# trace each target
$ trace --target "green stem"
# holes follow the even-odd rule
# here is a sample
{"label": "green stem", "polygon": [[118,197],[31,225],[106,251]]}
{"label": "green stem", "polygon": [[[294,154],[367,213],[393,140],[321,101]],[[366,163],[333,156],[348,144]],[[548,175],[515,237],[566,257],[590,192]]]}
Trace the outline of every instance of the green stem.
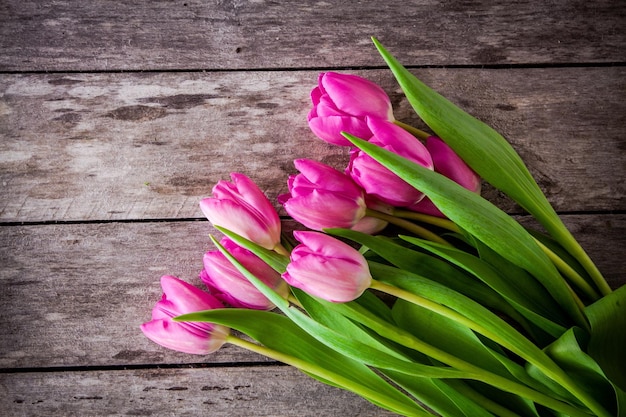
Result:
{"label": "green stem", "polygon": [[388,397],[375,390],[368,388],[342,376],[316,365],[298,358],[240,338],[232,335],[228,335],[226,342],[259,354],[286,364],[321,378],[337,386],[342,387],[364,397],[374,402],[382,404],[390,409],[407,416],[418,416],[429,417],[429,413],[423,412],[416,408],[411,408]]}
{"label": "green stem", "polygon": [[447,380],[446,383],[464,396],[470,399],[481,406],[486,410],[499,417],[521,417],[520,415],[510,410],[473,389],[467,385],[463,381],[451,380]]}
{"label": "green stem", "polygon": [[[566,373],[555,364],[539,362],[530,357],[527,352],[504,338],[470,319],[447,307],[397,287],[374,280],[372,280],[371,288],[394,296],[432,311],[471,329],[499,344],[527,361],[533,364],[547,376],[569,391],[596,415],[610,417],[611,415],[586,392],[576,385]],[[531,391],[545,398],[539,400],[529,397],[525,397],[536,402],[550,407],[557,411],[561,411],[553,405],[562,406],[561,402],[532,390]],[[548,397],[553,406],[540,401],[547,401]],[[464,370],[456,365],[448,363],[448,365]],[[506,387],[492,384],[503,389],[509,391]],[[533,347],[543,354],[536,346],[528,342]],[[510,379],[502,378],[510,383]],[[445,360],[438,359],[446,364]],[[576,409],[580,415],[581,411]]]}
{"label": "green stem", "polygon": [[566,227],[558,216],[554,212],[554,216],[544,216],[549,218],[544,222],[540,217],[538,219],[554,239],[558,242],[573,256],[574,256],[587,272],[595,284],[602,295],[606,295],[611,294],[612,290],[595,264]]}
{"label": "green stem", "polygon": [[393,123],[407,131],[418,138],[424,140],[433,135],[421,130],[397,120],[393,120],[395,121]]}
{"label": "green stem", "polygon": [[280,243],[278,243],[273,249],[275,252],[281,255],[288,257],[290,256],[290,252]]}
{"label": "green stem", "polygon": [[448,219],[430,215],[422,213],[414,212],[409,210],[397,209],[393,209],[393,215],[400,218],[415,220],[429,224],[454,232],[459,233],[461,230],[455,223]]}
{"label": "green stem", "polygon": [[377,218],[388,222],[397,226],[399,226],[416,235],[425,239],[451,247],[452,245],[444,239],[427,229],[423,227],[404,219],[368,208],[366,210],[366,216]]}
{"label": "green stem", "polygon": [[600,296],[583,277],[578,274],[574,269],[555,253],[536,239],[534,240],[542,250],[550,259],[553,263],[564,275],[567,278],[580,289],[589,297],[593,300],[598,300]]}
{"label": "green stem", "polygon": [[302,309],[303,307],[299,300],[290,292],[287,299],[292,304]]}

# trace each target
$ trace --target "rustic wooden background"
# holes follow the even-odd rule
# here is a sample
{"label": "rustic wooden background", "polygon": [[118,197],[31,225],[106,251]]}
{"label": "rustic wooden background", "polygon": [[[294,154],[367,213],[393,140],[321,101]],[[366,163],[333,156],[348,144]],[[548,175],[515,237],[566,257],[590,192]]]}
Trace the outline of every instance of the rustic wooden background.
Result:
{"label": "rustic wooden background", "polygon": [[[208,249],[210,228],[198,208],[198,200],[209,195],[212,185],[232,171],[242,171],[257,181],[272,199],[284,191],[294,157],[312,157],[342,167],[347,154],[314,138],[306,124],[310,92],[320,71],[333,70],[361,74],[381,84],[391,94],[398,119],[419,125],[369,39],[374,35],[422,80],[503,133],[521,154],[558,211],[615,287],[625,283],[626,203],[624,199],[626,133],[626,2],[613,0],[497,1],[390,0],[382,1],[311,1],[221,0],[63,1],[0,0],[0,406],[3,415],[36,416],[69,415],[345,416],[388,415],[353,395],[319,384],[292,369],[230,346],[208,357],[185,355],[163,349],[146,339],[138,329],[160,296],[159,275],[174,274],[196,283],[203,252]],[[487,187],[486,196],[523,221],[529,221],[515,205]]]}

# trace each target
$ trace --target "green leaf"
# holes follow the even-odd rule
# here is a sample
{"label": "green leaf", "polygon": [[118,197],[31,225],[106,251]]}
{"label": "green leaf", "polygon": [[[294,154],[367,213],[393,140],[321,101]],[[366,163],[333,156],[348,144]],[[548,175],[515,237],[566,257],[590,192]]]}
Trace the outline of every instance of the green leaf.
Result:
{"label": "green leaf", "polygon": [[[305,292],[299,289],[293,288],[293,292],[296,297],[309,316],[319,323],[352,340],[356,340],[369,346],[402,360],[409,360],[404,354],[385,343],[369,332],[332,308],[333,304],[311,296]],[[368,291],[363,294],[371,294]]]}
{"label": "green leaf", "polygon": [[[587,335],[579,328],[571,328],[558,339],[544,349],[545,351],[574,380],[609,410],[613,413],[617,413],[616,391],[596,361],[583,351],[581,344],[586,346]],[[555,391],[559,392],[568,399],[572,400],[571,396],[547,379],[531,365],[528,365],[529,373],[545,384],[552,386]]]}
{"label": "green leaf", "polygon": [[[410,362],[402,361],[363,343],[357,341],[353,341],[322,325],[300,311],[296,308],[290,307],[289,302],[255,276],[236,260],[215,238],[211,237],[212,241],[218,249],[256,288],[279,308],[290,320],[316,339],[333,349],[349,355],[346,359],[355,357],[374,366],[382,366],[405,371],[411,374],[425,375],[431,377],[443,377],[447,375],[453,377],[459,373],[451,369],[421,366]],[[419,410],[420,408],[401,392],[395,389],[383,380],[370,381],[373,385],[368,387],[376,391],[381,392],[394,403],[403,404],[402,407]],[[230,235],[237,237],[234,233],[225,230]],[[358,361],[352,360],[356,364],[364,365]],[[372,401],[370,397],[359,393]]]}
{"label": "green leaf", "polygon": [[584,328],[589,328],[581,310],[572,296],[570,289],[555,267],[528,232],[510,216],[485,199],[443,176],[387,150],[348,134],[344,134],[352,143],[407,182],[427,195],[440,210],[452,221],[496,252],[514,264],[528,271],[539,280],[557,302],[570,316],[575,323]]}
{"label": "green leaf", "polygon": [[[606,416],[610,415],[596,399],[591,396],[574,380],[555,363],[553,359],[504,321],[477,303],[451,291],[447,288],[405,271],[385,265],[370,263],[370,269],[374,278],[447,306],[453,309],[479,325],[485,330],[490,333],[489,338],[515,353],[530,363],[534,365],[551,380],[571,393],[597,415]],[[547,388],[545,384],[538,385],[538,381],[533,382],[526,373],[514,367],[508,367],[510,373],[527,385],[539,391],[545,392]],[[465,302],[461,301],[465,298]]]}
{"label": "green leaf", "polygon": [[[308,364],[312,364],[325,372],[318,373],[308,370],[306,374],[324,383],[354,392],[382,407],[403,415],[425,415],[419,406],[363,364],[344,356],[321,343],[286,317],[275,313],[256,310],[234,309],[218,309],[192,313],[177,317],[178,321],[201,321],[219,324],[235,329],[251,337],[266,347],[301,360]],[[333,382],[326,378],[327,371],[340,376],[350,381],[341,385]],[[392,400],[383,404],[375,398],[368,396],[370,392],[380,393]],[[290,364],[297,367],[297,362]],[[392,407],[396,403],[397,408]]]}
{"label": "green leaf", "polygon": [[[516,350],[525,351],[537,362],[545,365],[548,359],[543,352],[499,317],[481,305],[464,296],[453,291],[446,287],[410,272],[375,263],[370,263],[370,270],[374,278],[421,296],[452,309],[491,331],[500,335],[516,346]],[[500,360],[514,377],[528,385],[533,386],[533,382],[520,367],[504,358]],[[542,388],[534,384],[535,389],[542,390]]]}
{"label": "green leaf", "polygon": [[238,245],[251,251],[276,271],[280,273],[284,273],[289,262],[289,257],[277,253],[271,250],[264,248],[253,242],[229,230],[219,226],[214,226],[217,230],[221,232],[232,240]]}
{"label": "green leaf", "polygon": [[508,369],[504,367],[501,361],[495,358],[495,353],[485,346],[472,330],[449,319],[424,308],[403,300],[398,300],[392,309],[397,325],[401,328],[419,337],[426,342],[453,355],[490,372],[509,378],[514,379]]}
{"label": "green leaf", "polygon": [[625,285],[586,308],[585,312],[589,319],[592,329],[588,349],[589,355],[595,359],[609,379],[623,391],[626,391],[626,285]]}
{"label": "green leaf", "polygon": [[471,397],[475,392],[468,387],[462,392],[460,392],[454,387],[461,387],[457,384],[451,384],[451,380],[442,380],[410,377],[405,374],[389,371],[383,371],[384,374],[431,409],[443,416],[492,417],[493,415],[480,405],[473,401]]}
{"label": "green leaf", "polygon": [[427,254],[419,252],[401,245],[383,236],[374,236],[347,229],[327,229],[326,232],[333,235],[346,238],[363,245],[397,267],[431,279],[467,296],[485,306],[502,312],[515,318],[520,319],[514,310],[500,295],[480,281],[473,279],[458,269],[444,261]]}
{"label": "green leaf", "polygon": [[[380,369],[386,376],[406,390],[422,403],[443,415],[490,416],[484,409],[439,379],[430,378],[418,375],[412,375],[405,370],[397,371],[387,369]],[[398,350],[389,351],[390,341],[376,337],[346,317],[339,312],[353,311],[365,309],[368,313],[372,312],[371,306],[373,299],[379,299],[368,292],[352,303],[336,304],[314,298],[301,291],[297,290],[294,292],[308,313],[318,321],[352,339],[360,340],[381,350],[386,351],[408,361],[409,358]],[[373,311],[383,309],[379,304]],[[429,363],[427,358],[422,355],[425,364]],[[386,324],[382,318],[383,326],[392,326],[392,324]],[[352,317],[358,317],[358,314],[351,314]],[[388,319],[392,319],[390,310]],[[361,299],[368,299],[365,304]],[[369,321],[374,315],[369,314]],[[362,307],[364,303],[367,307]]]}
{"label": "green leaf", "polygon": [[[511,264],[511,268],[498,271],[486,262],[466,252],[409,236],[400,237],[439,256],[468,271],[492,288],[507,300],[518,311],[533,323],[557,339],[565,330],[564,326],[566,322],[561,311],[557,311],[553,308],[553,302],[550,296],[544,292],[542,287],[537,287],[535,280],[525,280],[526,276],[521,273],[514,277],[515,266]],[[512,276],[501,276],[509,272]]]}
{"label": "green leaf", "polygon": [[510,144],[494,129],[470,115],[424,84],[399,63],[377,40],[373,38],[374,44],[396,78],[407,98],[420,118],[466,162],[485,180],[508,195],[536,218],[556,240],[581,261],[603,293],[609,293],[610,289],[600,273],[584,251],[572,236],[556,213],[535,181],[520,157]]}

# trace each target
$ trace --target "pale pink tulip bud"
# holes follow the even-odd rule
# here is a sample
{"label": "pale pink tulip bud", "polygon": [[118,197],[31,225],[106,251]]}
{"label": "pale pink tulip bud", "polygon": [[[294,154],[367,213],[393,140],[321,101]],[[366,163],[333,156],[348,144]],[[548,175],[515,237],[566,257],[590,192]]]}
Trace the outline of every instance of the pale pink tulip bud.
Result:
{"label": "pale pink tulip bud", "polygon": [[[423,198],[424,194],[384,167],[367,154],[356,148],[351,151],[351,158],[347,170],[353,180],[363,188],[366,193],[390,205],[404,207],[412,205],[418,202]],[[429,169],[433,169],[433,161],[426,147],[415,137],[400,127],[392,123],[373,118],[367,118],[367,123],[374,135],[369,142],[397,154]]]}
{"label": "pale pink tulip bud", "polygon": [[308,228],[321,231],[326,228],[351,228],[365,216],[366,205],[363,191],[348,175],[320,162],[306,159],[299,159],[294,161],[294,165],[301,173],[291,176],[288,182],[289,194],[279,196],[279,200],[289,215]]}
{"label": "pale pink tulip bud", "polygon": [[218,182],[213,189],[213,197],[202,199],[200,203],[200,207],[206,217],[214,225],[223,227],[267,249],[273,249],[280,244],[281,223],[278,214],[273,206],[256,184],[245,175],[237,173],[231,173],[232,183],[224,180]]}
{"label": "pale pink tulip bud", "polygon": [[[433,160],[435,171],[458,183],[458,184],[471,191],[480,194],[481,186],[480,178],[444,141],[437,137],[432,136],[426,139],[426,147],[430,153]],[[435,216],[441,217],[445,217],[437,207],[426,197],[418,203],[409,207],[410,210]]]}
{"label": "pale pink tulip bud", "polygon": [[394,120],[393,112],[390,100],[383,88],[372,82],[359,76],[329,72],[320,74],[317,87],[312,90],[311,95],[313,107],[308,116],[309,126],[314,133],[323,140],[333,144],[344,146],[352,146],[350,142],[342,136],[341,132],[344,131],[365,140],[369,139],[372,135],[365,120],[366,116],[379,118],[390,121]]}
{"label": "pale pink tulip bud", "polygon": [[[207,252],[203,258],[204,268],[199,277],[208,288],[211,294],[220,300],[234,307],[248,308],[262,310],[271,310],[276,306],[266,298],[219,250]],[[219,243],[246,269],[285,298],[288,296],[289,289],[287,283],[282,279],[281,275],[250,251],[237,245],[230,239],[225,237]]]}
{"label": "pale pink tulip bud", "polygon": [[167,348],[190,354],[207,354],[218,350],[225,342],[230,331],[228,327],[202,322],[174,322],[171,318],[184,314],[201,311],[223,308],[219,300],[207,293],[173,276],[162,276],[161,281],[163,292],[162,299],[156,304],[152,312],[152,320],[141,325],[141,329],[145,336],[158,344]]}
{"label": "pale pink tulip bud", "polygon": [[289,284],[317,297],[333,302],[347,302],[356,299],[370,286],[372,278],[366,260],[358,251],[347,244],[323,233],[308,231],[294,231],[294,236],[301,244],[295,247],[292,252],[289,263],[283,277]]}

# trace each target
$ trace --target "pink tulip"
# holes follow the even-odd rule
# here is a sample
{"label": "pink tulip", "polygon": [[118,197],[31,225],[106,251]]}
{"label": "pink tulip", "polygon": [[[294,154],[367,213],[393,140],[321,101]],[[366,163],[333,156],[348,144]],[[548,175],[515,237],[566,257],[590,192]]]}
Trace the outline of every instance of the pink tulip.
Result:
{"label": "pink tulip", "polygon": [[222,180],[217,183],[213,189],[213,197],[202,199],[199,204],[206,218],[215,225],[220,226],[240,235],[268,249],[273,249],[280,244],[281,225],[279,217],[271,203],[255,183],[246,176],[238,173],[231,173],[232,182]]}
{"label": "pink tulip", "polygon": [[291,261],[282,277],[291,285],[301,289],[311,295],[333,302],[347,302],[358,298],[370,285],[372,280],[366,260],[356,249],[328,235],[322,233],[309,231],[294,231],[294,236],[301,244],[295,247],[291,254]]}
{"label": "pink tulip", "polygon": [[[218,250],[205,253],[203,260],[204,268],[200,275],[201,279],[209,289],[210,293],[220,300],[234,307],[248,308],[262,310],[272,310],[275,306]],[[223,238],[220,242],[229,253],[250,272],[285,298],[288,296],[289,289],[287,284],[275,270],[250,251],[237,245],[230,238]]]}
{"label": "pink tulip", "polygon": [[393,112],[390,100],[383,88],[372,82],[359,76],[329,72],[320,74],[317,87],[312,90],[311,95],[313,107],[308,116],[309,126],[318,137],[330,143],[343,146],[352,146],[350,142],[342,136],[341,132],[344,131],[365,140],[369,139],[372,135],[364,117],[374,117],[390,121],[394,120]]}
{"label": "pink tulip", "polygon": [[[347,171],[356,183],[360,185],[368,194],[390,205],[404,207],[412,205],[420,201],[425,195],[416,189],[363,152],[356,148],[351,151],[351,158]],[[367,123],[374,135],[369,141],[370,142],[410,160],[429,169],[433,169],[433,161],[426,147],[412,135],[400,127],[392,123],[373,118],[367,118]]]}
{"label": "pink tulip", "polygon": [[152,312],[152,320],[141,325],[141,329],[145,336],[158,344],[170,349],[192,354],[206,354],[216,351],[224,344],[230,331],[227,327],[201,322],[174,322],[171,318],[184,314],[200,311],[223,308],[222,304],[215,298],[209,294],[173,276],[163,276],[160,281],[164,292],[161,300],[157,302]]}
{"label": "pink tulip", "polygon": [[[426,146],[432,157],[435,171],[458,183],[465,188],[479,194],[481,189],[481,184],[479,176],[442,140],[434,135],[426,139]],[[435,216],[441,217],[445,217],[437,207],[426,197],[418,203],[409,207],[410,210]]]}
{"label": "pink tulip", "polygon": [[[388,222],[375,217],[365,216],[354,225],[351,229],[357,231],[368,234],[375,234],[381,231],[387,227]],[[393,214],[393,207],[378,200],[370,195],[365,195],[365,200],[367,208],[370,209],[388,214]]]}
{"label": "pink tulip", "polygon": [[308,228],[321,231],[326,228],[350,228],[365,216],[366,207],[363,190],[355,184],[349,176],[323,163],[306,159],[298,159],[293,162],[300,173],[289,177],[288,186],[290,194],[280,196],[279,200],[289,215]]}

